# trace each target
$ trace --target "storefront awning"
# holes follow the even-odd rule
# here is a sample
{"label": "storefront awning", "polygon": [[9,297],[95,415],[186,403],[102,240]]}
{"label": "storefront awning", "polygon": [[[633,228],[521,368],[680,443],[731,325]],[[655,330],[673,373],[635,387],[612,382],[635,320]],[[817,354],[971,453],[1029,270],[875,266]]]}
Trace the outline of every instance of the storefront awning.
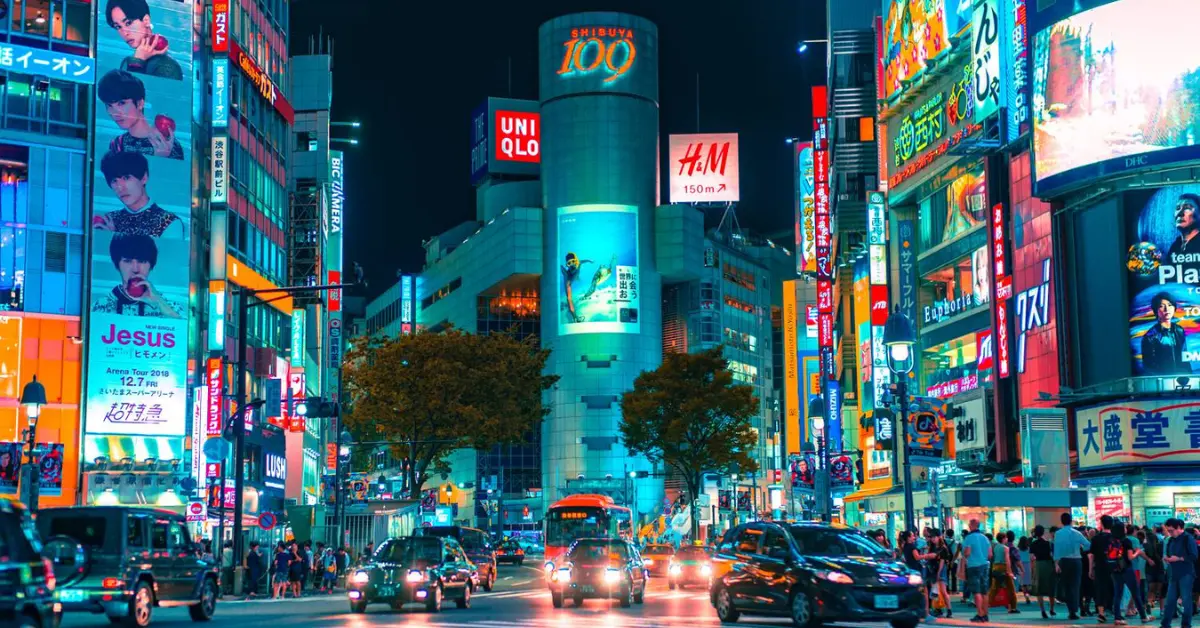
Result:
{"label": "storefront awning", "polygon": [[843,497],[843,502],[848,504],[865,500],[869,498],[883,494],[891,490],[891,486],[880,487],[860,490]]}
{"label": "storefront awning", "polygon": [[[1071,489],[989,486],[949,487],[940,491],[940,506],[947,508],[977,507],[990,508],[1059,508],[1082,507],[1087,505],[1087,491],[1082,489]],[[869,512],[900,512],[904,510],[904,497],[902,487],[897,487],[884,493],[867,499],[865,510]],[[919,510],[929,506],[937,505],[928,491],[917,489],[913,494],[914,509]]]}

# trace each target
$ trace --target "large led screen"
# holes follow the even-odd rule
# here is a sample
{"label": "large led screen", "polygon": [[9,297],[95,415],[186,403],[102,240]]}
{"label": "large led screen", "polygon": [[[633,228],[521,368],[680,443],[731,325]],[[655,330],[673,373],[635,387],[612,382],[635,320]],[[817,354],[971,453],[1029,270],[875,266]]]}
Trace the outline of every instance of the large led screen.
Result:
{"label": "large led screen", "polygon": [[884,97],[889,99],[903,92],[911,81],[918,78],[940,57],[951,49],[954,35],[971,23],[973,0],[884,0],[882,9],[885,21],[883,35]]}
{"label": "large led screen", "polygon": [[1200,47],[1195,46],[1195,25],[1200,19],[1200,3],[1193,0],[1122,0],[1079,13],[1037,33],[1034,42],[1034,79],[1033,98],[1035,167],[1039,196],[1084,179],[1200,156],[1194,146],[1198,138],[1197,103],[1200,99]]}
{"label": "large led screen", "polygon": [[558,209],[558,234],[557,251],[560,268],[558,334],[596,333],[600,332],[635,333],[639,331],[639,303],[638,236],[637,211],[635,206],[595,204],[565,207]]}
{"label": "large led screen", "polygon": [[192,0],[152,0],[145,2],[116,0],[96,3],[98,15],[95,157],[92,233],[90,322],[85,432],[92,434],[120,434],[144,436],[184,436],[187,428],[187,368],[190,226],[192,191],[191,146]]}
{"label": "large led screen", "polygon": [[1200,369],[1200,184],[1164,187],[1146,197],[1146,193],[1129,193],[1126,198],[1126,212],[1130,245],[1127,253],[1126,266],[1129,272],[1130,332],[1134,374],[1168,376],[1194,373]]}

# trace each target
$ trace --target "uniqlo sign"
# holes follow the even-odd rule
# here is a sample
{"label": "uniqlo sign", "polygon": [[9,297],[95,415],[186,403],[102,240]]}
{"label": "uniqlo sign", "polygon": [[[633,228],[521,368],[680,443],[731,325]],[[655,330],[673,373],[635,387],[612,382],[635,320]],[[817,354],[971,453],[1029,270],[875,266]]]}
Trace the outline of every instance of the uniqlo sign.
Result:
{"label": "uniqlo sign", "polygon": [[227,53],[229,50],[228,27],[229,17],[229,0],[214,0],[213,5],[212,22],[211,26],[212,36],[212,46],[213,52],[220,53]]}
{"label": "uniqlo sign", "polygon": [[881,326],[885,325],[888,317],[888,289],[886,285],[870,285],[871,311],[871,326]]}
{"label": "uniqlo sign", "polygon": [[217,357],[207,359],[206,369],[207,404],[206,419],[206,433],[210,436],[218,436],[222,433],[223,379],[222,359]]}
{"label": "uniqlo sign", "polygon": [[512,161],[534,163],[540,162],[540,114],[535,112],[521,112],[497,110],[495,114],[495,160],[500,161]]}

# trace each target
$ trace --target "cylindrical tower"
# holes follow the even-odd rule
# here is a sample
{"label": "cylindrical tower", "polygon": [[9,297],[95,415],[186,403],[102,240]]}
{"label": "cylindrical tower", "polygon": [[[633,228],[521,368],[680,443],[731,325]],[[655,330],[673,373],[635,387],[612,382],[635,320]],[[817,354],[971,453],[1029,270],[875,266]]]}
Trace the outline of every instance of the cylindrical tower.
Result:
{"label": "cylindrical tower", "polygon": [[[543,426],[543,486],[548,504],[559,498],[566,483],[577,479],[622,481],[632,471],[650,470],[645,458],[629,456],[619,441],[620,399],[638,374],[661,364],[661,282],[654,259],[654,222],[658,129],[658,46],[656,25],[640,17],[610,12],[589,12],[560,17],[544,23],[539,30],[543,200],[545,209],[542,332],[544,345],[552,349],[549,369],[562,377],[551,394],[552,413]],[[661,478],[626,481],[644,514],[662,502]]]}

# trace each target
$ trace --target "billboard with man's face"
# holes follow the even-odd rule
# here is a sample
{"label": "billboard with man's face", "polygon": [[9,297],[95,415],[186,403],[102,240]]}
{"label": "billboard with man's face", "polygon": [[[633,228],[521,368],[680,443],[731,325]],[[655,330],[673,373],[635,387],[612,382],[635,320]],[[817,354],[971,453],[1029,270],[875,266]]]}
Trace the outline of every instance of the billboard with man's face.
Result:
{"label": "billboard with man's face", "polygon": [[190,226],[192,196],[191,137],[192,0],[109,0],[95,3],[98,14],[94,196],[92,221],[91,290],[85,428],[86,433],[149,436],[184,436],[187,428],[187,368]]}
{"label": "billboard with man's face", "polygon": [[1126,265],[1128,272],[1130,302],[1130,334],[1134,374],[1168,376],[1193,374],[1200,366],[1200,184],[1168,186],[1154,191],[1128,193],[1125,202],[1130,246],[1127,251]]}

